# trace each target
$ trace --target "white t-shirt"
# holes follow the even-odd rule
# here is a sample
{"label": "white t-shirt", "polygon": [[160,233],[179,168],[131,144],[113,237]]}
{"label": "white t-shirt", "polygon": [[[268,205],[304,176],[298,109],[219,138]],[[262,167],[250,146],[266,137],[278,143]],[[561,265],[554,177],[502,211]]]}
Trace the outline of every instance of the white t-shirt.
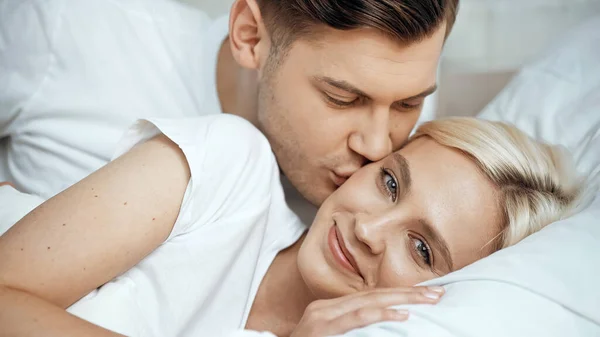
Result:
{"label": "white t-shirt", "polygon": [[117,142],[128,127],[140,118],[173,118],[199,116],[221,112],[216,89],[216,66],[218,51],[228,32],[228,17],[213,21],[204,13],[180,2],[169,0],[22,0],[0,2],[0,181],[12,181],[20,191],[48,198],[83,178],[109,161]]}
{"label": "white t-shirt", "polygon": [[[35,0],[8,1],[0,0],[0,181],[13,181],[20,193],[8,186],[0,187],[0,205],[12,205],[0,208],[0,234],[5,231],[23,216],[42,202],[80,180],[109,161],[119,138],[137,119],[190,117],[222,113],[216,88],[216,68],[219,49],[228,34],[228,16],[211,21],[205,13],[174,0]],[[283,181],[288,203],[310,225],[317,209],[306,202],[290,184]]]}
{"label": "white t-shirt", "polygon": [[132,128],[118,148],[117,155],[125,152],[133,146],[162,132],[179,145],[185,155],[190,168],[191,176],[176,223],[168,239],[157,249],[133,268],[82,299],[68,309],[71,313],[111,330],[130,336],[223,336],[244,328],[255,295],[262,279],[277,253],[295,243],[306,228],[290,209],[286,206],[277,165],[266,138],[248,122],[228,114],[184,119],[142,121]]}

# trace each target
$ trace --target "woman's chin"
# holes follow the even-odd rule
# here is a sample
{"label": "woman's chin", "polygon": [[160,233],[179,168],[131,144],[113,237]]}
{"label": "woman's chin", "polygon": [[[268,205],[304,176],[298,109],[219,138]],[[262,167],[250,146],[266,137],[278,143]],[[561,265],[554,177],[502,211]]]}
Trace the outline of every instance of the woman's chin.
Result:
{"label": "woman's chin", "polygon": [[359,291],[359,285],[352,285],[350,281],[337,270],[333,269],[327,262],[323,255],[316,255],[321,252],[311,247],[302,247],[298,256],[298,268],[306,286],[315,297],[319,299],[324,299],[335,298],[353,293]]}

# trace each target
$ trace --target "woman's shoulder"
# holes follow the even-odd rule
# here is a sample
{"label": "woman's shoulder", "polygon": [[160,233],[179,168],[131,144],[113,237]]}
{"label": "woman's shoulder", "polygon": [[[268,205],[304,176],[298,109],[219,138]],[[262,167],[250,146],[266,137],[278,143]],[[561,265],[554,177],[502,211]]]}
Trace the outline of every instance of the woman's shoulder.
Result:
{"label": "woman's shoulder", "polygon": [[[234,115],[220,114],[220,115],[204,117],[199,117],[194,121],[199,125],[203,124],[206,125],[206,141],[215,145],[219,149],[229,151],[229,157],[239,156],[244,154],[249,155],[255,155],[254,159],[274,159],[269,142],[261,131],[248,121],[240,117]],[[220,151],[216,151],[220,156],[225,155]]]}
{"label": "woman's shoulder", "polygon": [[162,133],[182,149],[192,170],[192,162],[207,161],[206,165],[214,165],[220,162],[224,162],[231,167],[242,161],[252,167],[261,162],[268,165],[275,165],[274,158],[268,140],[256,127],[246,120],[238,116],[225,114],[214,114],[205,116],[178,118],[156,118],[139,120],[127,131],[118,144],[114,158],[126,152],[136,145],[156,136]]}
{"label": "woman's shoulder", "polygon": [[221,114],[189,118],[153,119],[139,121],[128,133],[120,144],[120,153],[125,151],[137,144],[161,134],[165,135],[181,149],[184,154],[190,170],[190,179],[180,210],[180,215],[174,229],[174,235],[205,226],[211,223],[221,222],[225,219],[243,215],[247,217],[249,213],[256,214],[268,212],[275,191],[279,189],[280,182],[276,161],[266,137],[249,122],[239,117],[231,115]]}
{"label": "woman's shoulder", "polygon": [[170,138],[176,143],[180,145],[191,145],[198,146],[208,142],[220,142],[222,146],[230,146],[232,150],[242,151],[257,148],[263,150],[268,148],[270,152],[269,144],[265,136],[252,124],[243,118],[233,115],[221,113],[212,115],[180,118],[155,118],[138,121],[132,128],[133,132],[148,132],[153,127]]}

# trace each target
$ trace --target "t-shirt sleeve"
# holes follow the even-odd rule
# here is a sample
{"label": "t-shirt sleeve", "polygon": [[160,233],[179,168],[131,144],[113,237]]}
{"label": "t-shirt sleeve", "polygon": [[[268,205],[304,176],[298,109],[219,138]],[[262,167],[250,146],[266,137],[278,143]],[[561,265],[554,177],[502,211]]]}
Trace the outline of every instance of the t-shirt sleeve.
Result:
{"label": "t-shirt sleeve", "polygon": [[21,1],[0,1],[0,137],[6,136],[13,132],[10,128],[12,122],[33,96],[46,77],[52,60],[52,41],[60,19],[60,14],[63,9],[63,1],[48,0],[44,1],[23,0]]}
{"label": "t-shirt sleeve", "polygon": [[140,120],[127,132],[117,147],[115,158],[126,152],[137,144],[141,143],[162,133],[178,145],[184,154],[190,169],[190,180],[186,189],[178,217],[171,233],[169,239],[215,222],[224,217],[228,217],[253,209],[263,209],[270,199],[271,185],[277,181],[277,165],[268,142],[261,132],[244,119],[234,116],[221,114],[194,118]]}

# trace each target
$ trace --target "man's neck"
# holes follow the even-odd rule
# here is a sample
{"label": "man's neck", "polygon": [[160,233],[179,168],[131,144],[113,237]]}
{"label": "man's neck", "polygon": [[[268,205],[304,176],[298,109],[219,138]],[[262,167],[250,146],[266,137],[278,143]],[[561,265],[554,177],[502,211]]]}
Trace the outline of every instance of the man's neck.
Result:
{"label": "man's neck", "polygon": [[300,320],[307,306],[316,299],[306,286],[297,266],[297,260],[298,252],[305,235],[293,245],[279,253],[269,268],[260,285],[250,313],[246,328],[261,331],[269,331],[279,336],[289,336]]}
{"label": "man's neck", "polygon": [[223,112],[233,114],[241,117],[249,121],[256,126],[258,125],[257,114],[258,91],[257,78],[257,71],[244,68],[239,65],[234,58],[229,43],[229,38],[226,38],[222,44],[218,53],[217,68],[217,81],[216,85],[220,103]]}

